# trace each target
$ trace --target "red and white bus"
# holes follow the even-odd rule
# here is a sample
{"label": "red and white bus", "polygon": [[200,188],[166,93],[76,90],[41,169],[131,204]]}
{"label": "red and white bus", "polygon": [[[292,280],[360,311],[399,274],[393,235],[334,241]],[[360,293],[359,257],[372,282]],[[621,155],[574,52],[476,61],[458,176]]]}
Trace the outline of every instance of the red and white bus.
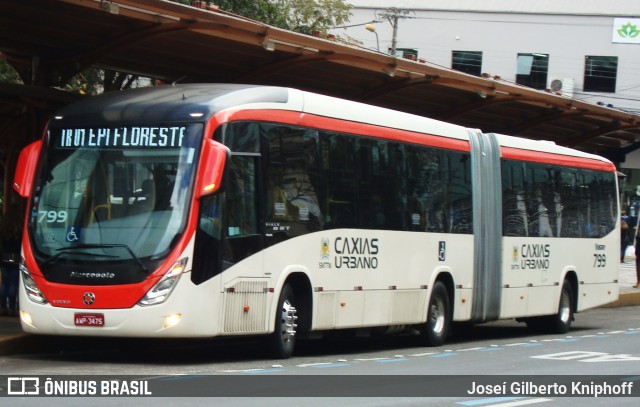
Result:
{"label": "red and white bus", "polygon": [[574,313],[618,299],[619,208],[615,165],[604,158],[544,142],[481,132],[409,114],[287,88],[220,84],[152,87],[96,96],[65,107],[50,120],[42,138],[21,152],[14,188],[28,201],[22,247],[20,303],[22,328],[29,333],[134,337],[204,337],[265,335],[275,356],[285,358],[292,354],[296,338],[309,334],[355,328],[417,329],[427,345],[443,345],[454,321],[482,322],[515,317],[537,328],[563,333],[569,329]]}

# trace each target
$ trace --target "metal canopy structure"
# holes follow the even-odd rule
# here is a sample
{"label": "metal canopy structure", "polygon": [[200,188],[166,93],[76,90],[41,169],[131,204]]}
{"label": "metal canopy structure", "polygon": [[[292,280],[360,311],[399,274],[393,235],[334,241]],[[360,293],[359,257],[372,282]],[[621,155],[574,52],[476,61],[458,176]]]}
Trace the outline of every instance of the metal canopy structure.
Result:
{"label": "metal canopy structure", "polygon": [[[17,120],[25,110],[24,103],[47,110],[51,102],[65,103],[59,94],[52,95],[51,87],[62,86],[67,80],[88,67],[97,67],[137,74],[170,82],[229,82],[288,86],[404,111],[490,132],[495,132],[535,139],[541,139],[607,156],[617,162],[624,161],[624,155],[640,147],[640,116],[521,86],[490,75],[476,77],[425,62],[399,58],[335,41],[290,32],[217,10],[202,9],[161,0],[0,0],[0,52],[20,73],[30,91],[0,88],[0,141],[11,136],[11,120]],[[36,98],[37,88],[44,91]]]}

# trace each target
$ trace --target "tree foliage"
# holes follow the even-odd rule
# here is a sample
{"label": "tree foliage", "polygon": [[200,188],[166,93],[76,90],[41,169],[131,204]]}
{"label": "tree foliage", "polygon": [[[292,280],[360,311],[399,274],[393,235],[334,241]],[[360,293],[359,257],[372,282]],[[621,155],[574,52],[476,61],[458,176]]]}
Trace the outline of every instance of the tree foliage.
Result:
{"label": "tree foliage", "polygon": [[96,95],[105,92],[110,91],[127,89],[146,85],[151,81],[147,78],[143,78],[138,76],[116,71],[92,68],[89,68],[79,73],[66,83],[63,89],[73,92],[89,95]]}
{"label": "tree foliage", "polygon": [[[351,5],[346,3],[342,0],[219,0],[206,2],[216,5],[222,10],[239,15],[280,28],[310,35],[316,32],[326,33],[329,29],[346,23],[351,15]],[[106,91],[124,89],[144,85],[148,79],[115,71],[93,69],[89,69],[80,73],[64,86],[68,90],[90,95],[94,95]],[[175,2],[189,5],[193,3],[193,0],[172,0]]]}
{"label": "tree foliage", "polygon": [[[342,0],[218,0],[213,2],[222,10],[233,13],[280,28],[310,35],[316,31],[325,32],[332,28],[346,23],[350,19],[352,6]],[[177,1],[185,4],[185,0],[177,0]]]}
{"label": "tree foliage", "polygon": [[0,57],[0,82],[11,83],[22,83],[22,80],[17,72],[4,58]]}
{"label": "tree foliage", "polygon": [[[215,4],[222,10],[284,29],[310,35],[316,32],[325,33],[330,29],[348,22],[351,15],[351,5],[341,0],[214,0],[205,3]],[[61,87],[69,91],[90,95],[94,95],[106,91],[124,89],[144,85],[148,79],[120,72],[91,68],[79,73]],[[20,76],[6,60],[0,57],[0,82],[22,83]],[[192,0],[171,0],[177,3],[189,5],[195,2]]]}

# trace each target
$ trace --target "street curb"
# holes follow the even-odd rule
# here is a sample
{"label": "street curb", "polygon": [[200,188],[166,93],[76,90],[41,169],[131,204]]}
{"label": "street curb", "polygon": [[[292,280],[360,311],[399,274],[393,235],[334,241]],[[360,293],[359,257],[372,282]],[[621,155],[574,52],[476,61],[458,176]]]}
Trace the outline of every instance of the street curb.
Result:
{"label": "street curb", "polygon": [[607,308],[611,308],[631,306],[640,305],[640,290],[633,290],[635,291],[624,292],[620,292],[618,300],[602,306],[600,307]]}
{"label": "street curb", "polygon": [[11,340],[26,336],[28,334],[24,333],[19,333],[17,334],[4,337],[0,337],[0,346],[6,341],[11,341]]}
{"label": "street curb", "polygon": [[4,337],[0,337],[0,356],[4,356],[11,355],[18,353],[22,353],[25,348],[24,340],[26,340],[30,335],[26,333],[20,333],[13,335]]}

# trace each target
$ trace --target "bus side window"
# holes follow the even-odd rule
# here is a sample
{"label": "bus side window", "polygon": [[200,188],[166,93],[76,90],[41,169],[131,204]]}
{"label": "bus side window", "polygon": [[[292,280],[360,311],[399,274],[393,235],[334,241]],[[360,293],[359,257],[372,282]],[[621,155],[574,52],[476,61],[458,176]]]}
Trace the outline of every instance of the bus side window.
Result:
{"label": "bus side window", "polygon": [[470,163],[469,156],[463,153],[447,152],[446,154],[449,162],[447,178],[449,182],[447,194],[448,230],[451,233],[456,233],[469,234],[473,233],[472,226],[472,203],[470,173]]}
{"label": "bus side window", "polygon": [[528,163],[527,165],[529,178],[528,183],[529,188],[528,193],[527,209],[529,210],[529,232],[531,236],[548,237],[554,237],[554,232],[551,225],[555,217],[555,211],[550,210],[553,206],[553,185],[549,176],[549,170],[546,165]]}
{"label": "bus side window", "polygon": [[605,178],[605,174],[589,170],[582,170],[584,182],[581,189],[583,194],[581,208],[584,220],[584,237],[603,237],[612,231],[615,226],[615,222],[616,216],[613,214],[617,211],[613,207],[613,196],[615,193],[615,184],[611,181],[607,182]]}
{"label": "bus side window", "polygon": [[362,215],[358,213],[356,205],[357,182],[355,168],[356,161],[353,138],[346,135],[327,132],[320,134],[322,157],[322,170],[326,179],[330,180],[325,186],[324,212],[326,217],[325,229],[348,227],[356,227],[362,220]]}
{"label": "bus side window", "polygon": [[571,169],[564,169],[560,175],[560,184],[559,189],[560,199],[562,206],[561,237],[580,237],[580,232],[581,228],[579,218],[580,209],[579,208],[579,193],[580,187],[578,181],[578,177],[577,170]]}
{"label": "bus side window", "polygon": [[502,177],[503,221],[503,236],[529,236],[528,219],[524,178],[524,164],[507,160],[503,160],[501,164]]}
{"label": "bus side window", "polygon": [[321,229],[323,220],[322,210],[318,202],[317,167],[317,131],[289,126],[272,126],[264,125],[262,134],[266,134],[262,141],[267,147],[263,149],[265,164],[267,204],[266,210],[267,232],[271,238],[267,240],[267,244],[275,244],[285,239]]}
{"label": "bus side window", "polygon": [[230,161],[230,172],[227,178],[227,184],[224,192],[226,197],[224,214],[225,218],[225,227],[224,232],[227,237],[236,237],[240,236],[253,235],[257,233],[256,188],[255,157],[251,156],[247,156],[233,155]]}

